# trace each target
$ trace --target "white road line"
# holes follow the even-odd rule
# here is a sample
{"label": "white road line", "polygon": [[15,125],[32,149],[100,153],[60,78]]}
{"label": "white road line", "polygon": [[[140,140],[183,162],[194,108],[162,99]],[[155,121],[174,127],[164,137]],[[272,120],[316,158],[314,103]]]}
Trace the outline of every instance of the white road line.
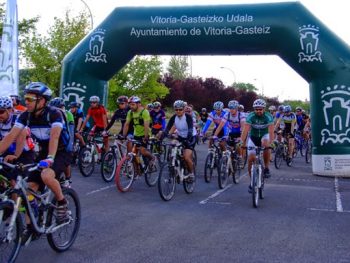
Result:
{"label": "white road line", "polygon": [[341,195],[339,191],[339,184],[338,179],[336,176],[334,182],[334,186],[336,197],[336,211],[339,212],[343,212],[342,202],[341,199]]}
{"label": "white road line", "polygon": [[209,201],[222,193],[231,187],[232,187],[232,184],[227,185],[225,188],[224,188],[220,190],[219,190],[204,200],[200,201],[199,204],[205,204]]}
{"label": "white road line", "polygon": [[113,187],[115,187],[115,185],[111,185],[95,190],[92,191],[87,193],[86,195],[90,195],[103,191]]}
{"label": "white road line", "polygon": [[233,204],[229,202],[225,202],[213,201],[208,201],[210,202],[206,202],[211,204],[226,205],[231,205]]}
{"label": "white road line", "polygon": [[[337,211],[332,209],[328,209],[314,208],[307,208],[308,210],[315,211],[330,212],[339,212]],[[344,210],[341,212],[346,213],[350,213],[350,211]]]}

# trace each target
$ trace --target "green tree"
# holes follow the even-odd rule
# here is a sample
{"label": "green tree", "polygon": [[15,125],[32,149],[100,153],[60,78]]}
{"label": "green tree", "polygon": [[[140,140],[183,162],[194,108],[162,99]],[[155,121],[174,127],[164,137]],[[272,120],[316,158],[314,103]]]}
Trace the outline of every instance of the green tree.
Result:
{"label": "green tree", "polygon": [[116,100],[118,96],[123,95],[129,96],[135,95],[140,96],[143,104],[156,100],[164,98],[169,92],[168,88],[163,84],[159,82],[161,75],[162,64],[158,56],[137,56],[120,70],[109,82],[108,108],[112,110],[116,108]]}
{"label": "green tree", "polygon": [[188,77],[188,65],[189,67],[188,61],[188,57],[186,56],[172,56],[169,62],[167,69],[169,73],[170,77],[171,75],[173,79],[178,80],[183,80]]}
{"label": "green tree", "polygon": [[296,107],[300,107],[307,112],[310,112],[310,103],[309,101],[293,100],[286,100],[281,104],[285,105],[289,105],[291,106],[293,111],[295,111]]}
{"label": "green tree", "polygon": [[249,83],[244,83],[240,82],[238,83],[234,83],[234,88],[241,90],[245,90],[247,92],[257,92],[258,90],[253,84]]}
{"label": "green tree", "polygon": [[74,17],[70,16],[70,10],[67,10],[63,19],[55,16],[53,25],[49,29],[46,35],[38,34],[36,29],[31,32],[29,37],[23,42],[23,54],[26,60],[26,67],[31,68],[28,81],[42,81],[52,88],[55,94],[58,95],[61,70],[61,62],[66,54],[87,34],[89,27],[89,15],[83,12]]}

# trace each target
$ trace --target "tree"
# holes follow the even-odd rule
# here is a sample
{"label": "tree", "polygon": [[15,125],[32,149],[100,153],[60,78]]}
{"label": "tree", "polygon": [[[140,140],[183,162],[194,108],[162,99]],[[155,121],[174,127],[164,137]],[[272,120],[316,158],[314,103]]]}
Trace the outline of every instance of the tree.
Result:
{"label": "tree", "polygon": [[28,76],[28,81],[40,81],[46,83],[53,91],[57,96],[58,94],[61,71],[61,62],[66,54],[87,34],[89,27],[89,17],[87,13],[83,12],[72,18],[68,9],[65,14],[64,18],[54,17],[54,24],[49,29],[46,36],[38,34],[37,30],[35,29],[31,32],[29,37],[23,41],[23,54],[26,60],[25,62],[27,67],[31,68],[30,73]]}
{"label": "tree", "polygon": [[186,56],[172,56],[169,62],[167,69],[169,73],[169,75],[173,77],[175,79],[183,80],[188,77],[188,72],[187,74],[188,66],[188,57]]}
{"label": "tree", "polygon": [[241,83],[236,83],[234,84],[234,88],[247,91],[247,92],[251,91],[253,92],[257,92],[258,90],[253,84],[249,83],[245,83],[239,82]]}
{"label": "tree", "polygon": [[293,111],[295,111],[296,107],[300,107],[307,112],[310,112],[310,103],[309,101],[293,100],[286,100],[281,104],[285,105],[289,105],[291,106]]}
{"label": "tree", "polygon": [[164,98],[169,92],[168,88],[163,84],[159,82],[162,64],[158,56],[147,56],[145,57],[137,56],[117,73],[109,82],[109,94],[108,109],[116,109],[116,100],[118,96],[123,95],[129,96],[136,95],[141,97],[143,104]]}

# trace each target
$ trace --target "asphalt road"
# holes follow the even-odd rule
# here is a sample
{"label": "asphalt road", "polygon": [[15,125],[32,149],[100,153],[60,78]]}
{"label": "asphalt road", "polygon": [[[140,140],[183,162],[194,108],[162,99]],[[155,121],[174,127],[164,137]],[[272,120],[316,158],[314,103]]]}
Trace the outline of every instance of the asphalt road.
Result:
{"label": "asphalt road", "polygon": [[75,243],[68,252],[59,254],[51,250],[45,238],[35,241],[21,250],[17,262],[196,262],[350,262],[350,179],[318,177],[311,174],[311,165],[306,164],[303,158],[297,157],[292,167],[282,166],[280,170],[271,169],[272,176],[265,185],[265,198],[257,209],[252,207],[251,196],[247,191],[248,177],[244,176],[238,185],[229,185],[223,190],[219,191],[216,178],[209,184],[205,183],[203,177],[204,161],[208,145],[201,145],[197,148],[198,158],[198,178],[195,192],[189,195],[184,192],[182,185],[178,185],[174,198],[168,202],[162,201],[156,188],[149,188],[142,178],[134,183],[132,191],[127,193],[119,193],[113,183],[105,184],[97,170],[90,178],[85,178],[80,175],[78,169],[74,168],[73,188],[79,193],[82,209],[81,229]]}

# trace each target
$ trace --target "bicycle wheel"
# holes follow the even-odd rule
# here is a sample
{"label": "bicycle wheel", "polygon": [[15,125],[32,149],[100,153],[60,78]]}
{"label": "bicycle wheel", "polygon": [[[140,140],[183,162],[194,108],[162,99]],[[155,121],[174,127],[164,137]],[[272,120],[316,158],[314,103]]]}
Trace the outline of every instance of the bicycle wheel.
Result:
{"label": "bicycle wheel", "polygon": [[218,175],[218,185],[220,189],[224,189],[222,188],[226,187],[228,180],[228,176],[229,176],[227,164],[228,164],[228,158],[225,154],[221,159],[219,164]]}
{"label": "bicycle wheel", "polygon": [[[47,239],[49,244],[51,248],[57,252],[63,252],[69,249],[73,244],[78,234],[80,226],[81,214],[81,208],[79,198],[76,192],[71,188],[63,188],[62,190],[66,200],[68,204],[68,209],[70,213],[70,218],[69,223],[59,228],[54,232],[47,235]],[[55,209],[50,209],[48,215],[48,223],[53,224],[52,220],[56,220],[56,213]],[[55,200],[53,200],[53,204],[57,205]]]}
{"label": "bicycle wheel", "polygon": [[302,157],[306,156],[305,155],[306,147],[307,147],[306,142],[304,138],[302,138],[301,141],[300,149],[299,150]]}
{"label": "bicycle wheel", "polygon": [[132,158],[129,157],[131,156],[124,156],[119,163],[116,170],[115,178],[115,182],[117,187],[120,192],[126,192],[129,190],[133,183],[135,175],[135,170]]}
{"label": "bicycle wheel", "polygon": [[194,165],[197,166],[197,154],[195,149],[193,149],[192,152],[192,156]]}
{"label": "bicycle wheel", "polygon": [[102,156],[101,165],[101,173],[102,179],[106,182],[110,182],[114,179],[115,173],[117,166],[117,157],[114,151],[112,150],[110,150]]}
{"label": "bicycle wheel", "polygon": [[254,166],[252,166],[252,171],[251,176],[252,176],[251,180],[252,184],[252,197],[253,207],[257,208],[258,206],[259,201],[258,184],[258,176],[259,170]]}
{"label": "bicycle wheel", "polygon": [[184,191],[188,194],[194,193],[193,192],[195,188],[196,181],[196,177],[195,166],[194,167],[194,177],[192,178],[189,177],[183,180],[183,183]]}
{"label": "bicycle wheel", "polygon": [[300,149],[300,142],[296,140],[294,142],[294,147],[292,155],[293,158],[297,157],[299,149]]}
{"label": "bicycle wheel", "polygon": [[161,167],[161,168],[158,179],[158,191],[160,195],[160,196],[164,201],[168,201],[171,200],[174,195],[176,187],[176,176],[175,172],[174,167],[170,167],[168,163],[164,163]]}
{"label": "bicycle wheel", "polygon": [[205,182],[208,183],[210,183],[212,176],[214,168],[215,167],[212,167],[214,155],[213,153],[208,153],[207,157],[206,157],[204,173]]}
{"label": "bicycle wheel", "polygon": [[305,155],[305,159],[306,163],[310,163],[312,158],[312,145],[311,141],[307,141],[307,145]]}
{"label": "bicycle wheel", "polygon": [[148,165],[145,175],[145,181],[148,186],[151,187],[156,185],[158,180],[160,170],[160,166],[161,162],[160,161],[160,157],[158,153],[156,154],[154,154],[155,160]]}
{"label": "bicycle wheel", "polygon": [[281,165],[283,161],[283,155],[284,147],[280,145],[279,145],[276,150],[275,156],[274,158],[274,162],[276,169],[280,169]]}
{"label": "bicycle wheel", "polygon": [[91,153],[91,149],[87,147],[83,147],[79,153],[78,162],[79,169],[81,173],[84,177],[88,177],[91,176],[94,171],[95,163],[94,157],[92,151]]}
{"label": "bicycle wheel", "polygon": [[261,186],[259,188],[259,197],[260,199],[264,199],[264,188],[265,178],[263,174],[259,175],[261,176]]}
{"label": "bicycle wheel", "polygon": [[242,149],[242,159],[243,167],[240,168],[243,169],[246,167],[246,166],[248,158],[248,153],[247,149]]}
{"label": "bicycle wheel", "polygon": [[241,171],[239,162],[235,157],[232,161],[231,159],[232,163],[233,170],[232,172],[230,168],[229,171],[229,175],[232,174],[233,179],[233,183],[236,184],[238,184],[240,180],[241,175]]}
{"label": "bicycle wheel", "polygon": [[11,206],[5,202],[1,202],[0,205],[0,262],[14,262],[18,255],[21,247],[21,234],[23,230],[22,222],[19,214],[18,213],[14,223],[13,228],[9,236],[8,230],[9,231],[8,223],[13,210]]}

